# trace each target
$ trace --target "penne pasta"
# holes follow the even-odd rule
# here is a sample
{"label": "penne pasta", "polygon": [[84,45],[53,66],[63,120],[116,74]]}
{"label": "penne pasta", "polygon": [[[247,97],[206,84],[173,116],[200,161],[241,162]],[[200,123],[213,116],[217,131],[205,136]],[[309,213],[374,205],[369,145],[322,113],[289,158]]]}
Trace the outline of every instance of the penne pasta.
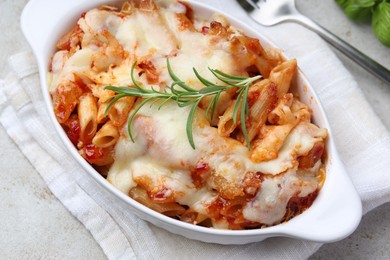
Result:
{"label": "penne pasta", "polygon": [[103,147],[103,148],[115,145],[117,143],[119,136],[119,132],[117,128],[113,125],[111,121],[109,121],[103,125],[96,134],[92,140],[92,142],[95,146],[99,147]]}
{"label": "penne pasta", "polygon": [[110,67],[115,66],[119,66],[122,62],[128,55],[128,53],[114,36],[107,30],[103,30],[101,33],[101,37],[94,36],[95,38],[96,44],[102,45],[103,49],[99,52],[95,52],[92,56],[92,70],[97,73],[106,70]]}
{"label": "penne pasta", "polygon": [[276,66],[284,62],[286,59],[283,57],[282,52],[280,49],[268,48],[263,48],[264,53],[263,51],[262,55],[274,66]]}
{"label": "penne pasta", "polygon": [[106,108],[108,107],[108,103],[107,102],[101,103],[99,100],[98,102],[98,106],[97,119],[97,123],[100,124],[105,123],[107,121],[107,117],[105,115]]}
{"label": "penne pasta", "polygon": [[126,15],[132,15],[136,10],[136,4],[134,0],[130,0],[132,1],[128,1],[124,2],[124,3],[121,8],[121,13],[125,14]]}
{"label": "penne pasta", "polygon": [[244,191],[242,186],[236,184],[231,182],[228,176],[224,176],[216,174],[210,174],[209,178],[209,182],[211,183],[222,197],[228,199],[234,199],[235,197],[242,196],[244,195]]}
{"label": "penne pasta", "polygon": [[275,108],[269,113],[268,118],[268,122],[274,125],[279,125],[290,124],[296,121],[296,118],[291,110],[291,107],[294,101],[294,96],[290,93],[283,95],[279,100]]}
{"label": "penne pasta", "polygon": [[127,120],[128,116],[128,114],[132,108],[135,101],[135,97],[124,97],[116,102],[110,109],[108,112],[108,116],[110,120],[111,120],[113,125],[119,127],[125,124]]}
{"label": "penne pasta", "polygon": [[196,31],[194,26],[191,20],[187,17],[185,13],[179,13],[175,15],[177,16],[176,17],[177,21],[180,25],[179,30],[183,31],[186,30],[192,31]]}
{"label": "penne pasta", "polygon": [[[234,91],[227,91],[220,94],[215,110],[213,115],[211,115],[212,110],[211,107],[208,111],[207,118],[209,119],[213,118],[210,121],[211,125],[216,126],[219,124],[220,116],[224,114],[233,100],[232,101],[235,90],[231,89]],[[203,98],[199,106],[200,107],[206,110],[209,106],[211,101],[212,101],[212,97],[206,97],[204,98]]]}
{"label": "penne pasta", "polygon": [[277,97],[280,97],[287,93],[290,87],[292,79],[296,72],[297,68],[297,63],[295,59],[290,60],[286,61],[272,69],[272,70],[269,77],[270,80],[277,85]]}
{"label": "penne pasta", "polygon": [[262,134],[261,138],[256,140],[253,145],[250,155],[250,159],[255,162],[259,162],[266,161],[277,158],[278,156],[278,152],[282,145],[283,145],[286,138],[295,125],[296,124],[285,124],[287,125],[273,126],[264,126],[262,129]]}
{"label": "penne pasta", "polygon": [[105,4],[107,5],[103,5],[98,8],[99,10],[108,11],[116,12],[118,9],[116,6],[109,4]]}
{"label": "penne pasta", "polygon": [[217,36],[220,38],[226,38],[229,34],[227,27],[223,26],[222,23],[216,21],[212,21],[208,30],[208,34],[211,35]]}
{"label": "penne pasta", "polygon": [[255,138],[259,131],[262,126],[266,123],[269,112],[273,109],[277,100],[277,89],[276,85],[272,82],[267,81],[262,84],[266,84],[262,89],[258,98],[254,103],[250,109],[249,117],[247,125],[249,126],[247,130],[248,138],[250,142]]}
{"label": "penne pasta", "polygon": [[206,223],[204,222],[210,218],[206,215],[198,212],[197,211],[190,208],[180,215],[180,220],[184,222],[193,224],[198,225],[202,225],[202,223]]}
{"label": "penne pasta", "polygon": [[265,58],[261,56],[256,56],[255,58],[255,62],[254,64],[257,69],[260,73],[262,75],[267,78],[268,78],[270,73],[273,68],[273,64],[272,64]]}
{"label": "penne pasta", "polygon": [[[227,137],[228,136],[235,130],[240,123],[240,117],[241,105],[238,105],[238,108],[236,120],[234,120],[233,116],[233,112],[236,104],[237,103],[233,102],[231,104],[220,118],[218,124],[218,131],[219,135]],[[242,100],[240,103],[241,104]]]}
{"label": "penne pasta", "polygon": [[158,8],[154,2],[153,0],[140,0],[139,4],[139,8],[141,11],[148,12],[152,12],[158,10]]}
{"label": "penne pasta", "polygon": [[308,106],[305,104],[296,99],[294,99],[291,106],[291,110],[295,117],[297,119],[300,121],[310,122],[311,118],[311,115]]}
{"label": "penne pasta", "polygon": [[94,95],[98,97],[98,104],[97,123],[100,124],[104,123],[106,122],[108,118],[105,115],[106,110],[108,106],[110,98],[114,96],[114,94],[112,91],[108,90],[103,90],[103,89],[99,87],[95,87],[96,91],[93,91]]}
{"label": "penne pasta", "polygon": [[214,217],[210,219],[214,220],[222,217],[229,220],[229,225],[230,229],[240,229],[254,227],[258,227],[260,223],[254,223],[245,219],[243,215],[243,210],[245,206],[246,202],[246,198],[242,196],[231,199],[225,199],[222,197],[218,197],[208,208],[210,215]]}
{"label": "penne pasta", "polygon": [[158,203],[149,198],[149,197],[146,191],[142,188],[138,186],[132,188],[129,193],[129,196],[147,207],[148,207],[158,212],[168,216],[174,217],[179,216],[185,212],[185,208],[176,203],[170,202],[164,203]]}
{"label": "penne pasta", "polygon": [[79,98],[83,93],[82,89],[73,81],[67,81],[64,83],[62,83],[57,86],[55,93],[53,96],[53,103],[54,111],[58,121],[62,123],[66,122],[69,117],[79,102]]}
{"label": "penne pasta", "polygon": [[314,144],[313,148],[309,151],[307,155],[302,156],[298,158],[299,166],[299,168],[304,169],[309,169],[314,167],[316,163],[320,160],[323,154],[325,149],[325,145],[323,141],[319,141]]}
{"label": "penne pasta", "polygon": [[273,50],[266,51],[257,39],[252,38],[247,36],[233,36],[230,41],[231,41],[233,54],[237,55],[237,62],[239,62],[238,66],[242,66],[244,65],[248,68],[255,67],[258,72],[265,78],[268,78],[272,69],[284,61],[284,59],[279,51]]}
{"label": "penne pasta", "polygon": [[95,97],[90,94],[86,94],[88,95],[85,95],[80,98],[80,102],[78,106],[78,114],[80,125],[80,139],[85,143],[90,143],[95,134],[97,130],[97,102]]}

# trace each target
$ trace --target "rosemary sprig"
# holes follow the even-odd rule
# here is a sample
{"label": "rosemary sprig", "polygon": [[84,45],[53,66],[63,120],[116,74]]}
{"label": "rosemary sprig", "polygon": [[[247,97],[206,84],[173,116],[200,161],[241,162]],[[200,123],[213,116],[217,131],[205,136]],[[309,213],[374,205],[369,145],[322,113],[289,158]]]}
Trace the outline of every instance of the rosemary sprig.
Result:
{"label": "rosemary sprig", "polygon": [[160,91],[153,89],[145,89],[135,80],[134,75],[135,66],[137,62],[134,62],[131,69],[131,77],[134,87],[124,87],[106,86],[105,89],[114,91],[117,94],[109,99],[109,103],[105,111],[105,117],[115,102],[124,97],[131,96],[143,98],[144,100],[134,108],[129,117],[128,124],[128,130],[129,136],[134,143],[135,141],[131,131],[131,125],[134,118],[141,108],[148,103],[152,106],[160,101],[158,110],[165,105],[169,100],[175,101],[179,107],[183,107],[192,106],[186,124],[186,133],[191,147],[195,150],[195,144],[193,138],[192,126],[196,109],[204,97],[209,96],[213,96],[205,112],[209,116],[212,121],[214,115],[217,103],[221,93],[233,88],[237,88],[237,100],[234,107],[233,114],[233,123],[237,122],[238,111],[240,111],[240,122],[242,131],[249,151],[250,149],[250,142],[247,133],[245,120],[249,113],[249,108],[247,100],[250,85],[255,81],[261,78],[261,75],[250,77],[235,76],[227,74],[219,70],[209,69],[212,74],[219,80],[227,85],[223,86],[213,83],[201,76],[195,68],[192,69],[196,76],[205,87],[199,90],[193,88],[187,85],[174,74],[170,65],[169,59],[167,59],[167,66],[168,72],[173,81],[171,85],[166,87],[164,91]]}

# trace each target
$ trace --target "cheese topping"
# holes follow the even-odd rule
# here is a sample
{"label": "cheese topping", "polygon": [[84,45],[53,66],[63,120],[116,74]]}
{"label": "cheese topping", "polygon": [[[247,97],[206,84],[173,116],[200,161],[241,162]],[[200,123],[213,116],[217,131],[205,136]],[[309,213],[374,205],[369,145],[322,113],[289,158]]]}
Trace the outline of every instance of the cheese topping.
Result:
{"label": "cheese topping", "polygon": [[[105,153],[98,146],[97,151],[108,156],[112,156],[112,160],[90,161],[108,167],[107,180],[127,195],[135,187],[141,187],[148,194],[147,203],[174,203],[190,214],[186,217],[195,224],[209,219],[215,228],[242,228],[278,224],[288,216],[288,206],[295,197],[302,198],[312,195],[322,187],[317,175],[322,167],[321,157],[327,132],[311,123],[308,108],[302,105],[299,112],[305,116],[297,116],[291,107],[294,102],[283,104],[283,111],[273,103],[267,110],[268,114],[275,108],[272,121],[293,124],[293,129],[287,134],[272,137],[285,139],[275,158],[258,162],[251,160],[251,152],[240,138],[240,124],[230,136],[221,136],[216,127],[219,119],[236,100],[237,92],[231,91],[222,93],[218,101],[213,122],[204,113],[210,100],[205,97],[195,113],[192,129],[196,149],[192,148],[188,140],[186,125],[191,107],[179,107],[172,99],[161,107],[157,104],[143,106],[137,113],[131,125],[134,141],[129,139],[127,124],[117,125],[119,136],[115,146]],[[133,87],[129,71],[136,60],[135,79],[145,88],[162,90],[174,82],[167,70],[167,57],[176,76],[186,84],[198,90],[204,87],[193,71],[194,67],[206,80],[217,84],[227,85],[210,73],[209,68],[217,69],[232,75],[246,76],[261,72],[263,68],[267,71],[285,61],[271,55],[276,52],[266,53],[258,42],[230,26],[227,20],[220,15],[216,15],[209,21],[187,16],[188,6],[176,1],[156,1],[142,0],[140,4],[123,13],[114,8],[97,8],[89,11],[79,19],[78,23],[65,48],[56,52],[52,58],[49,89],[59,108],[74,109],[78,102],[63,107],[60,102],[68,102],[56,87],[68,81],[77,82],[79,77],[97,99],[98,114],[105,110],[106,98],[114,95],[102,88],[108,85]],[[82,140],[77,144],[81,154],[88,160],[89,152]],[[135,106],[124,108],[130,114],[140,101],[135,100]],[[261,135],[260,126],[254,140],[267,137]],[[109,119],[99,119],[99,129]],[[262,93],[251,93],[255,100]],[[140,6],[148,2],[150,10]],[[281,118],[286,111],[290,114],[285,119]],[[71,114],[83,113],[75,110]],[[290,93],[289,99],[294,99]]]}

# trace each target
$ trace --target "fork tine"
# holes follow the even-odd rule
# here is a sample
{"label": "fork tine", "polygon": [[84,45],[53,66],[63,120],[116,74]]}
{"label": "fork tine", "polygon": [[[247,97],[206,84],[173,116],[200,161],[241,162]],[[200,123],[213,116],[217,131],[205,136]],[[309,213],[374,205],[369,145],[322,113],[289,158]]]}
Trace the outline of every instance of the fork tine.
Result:
{"label": "fork tine", "polygon": [[254,9],[258,9],[258,6],[255,4],[260,0],[237,0],[237,1],[243,9],[249,12],[253,11]]}

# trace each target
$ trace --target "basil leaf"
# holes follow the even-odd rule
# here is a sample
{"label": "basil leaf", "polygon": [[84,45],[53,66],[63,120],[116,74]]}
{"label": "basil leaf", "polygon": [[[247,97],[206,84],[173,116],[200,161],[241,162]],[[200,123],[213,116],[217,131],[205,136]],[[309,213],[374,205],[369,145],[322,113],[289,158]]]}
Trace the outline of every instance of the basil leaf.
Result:
{"label": "basil leaf", "polygon": [[343,9],[345,9],[350,2],[350,0],[336,0],[337,4]]}
{"label": "basil leaf", "polygon": [[382,1],[374,10],[372,18],[372,29],[374,33],[381,43],[385,45],[386,46],[390,47],[390,3],[385,1]]}
{"label": "basil leaf", "polygon": [[346,9],[347,6],[352,5],[360,7],[371,7],[375,5],[375,3],[379,2],[381,0],[335,0],[339,6],[343,9]]}
{"label": "basil leaf", "polygon": [[353,0],[350,2],[354,2],[355,4],[360,6],[361,7],[370,7],[374,6],[376,1],[374,0]]}
{"label": "basil leaf", "polygon": [[361,21],[359,22],[368,21],[371,19],[371,8],[369,7],[361,7],[357,2],[353,1],[352,1],[345,7],[344,12],[348,17],[350,19],[356,21]]}

